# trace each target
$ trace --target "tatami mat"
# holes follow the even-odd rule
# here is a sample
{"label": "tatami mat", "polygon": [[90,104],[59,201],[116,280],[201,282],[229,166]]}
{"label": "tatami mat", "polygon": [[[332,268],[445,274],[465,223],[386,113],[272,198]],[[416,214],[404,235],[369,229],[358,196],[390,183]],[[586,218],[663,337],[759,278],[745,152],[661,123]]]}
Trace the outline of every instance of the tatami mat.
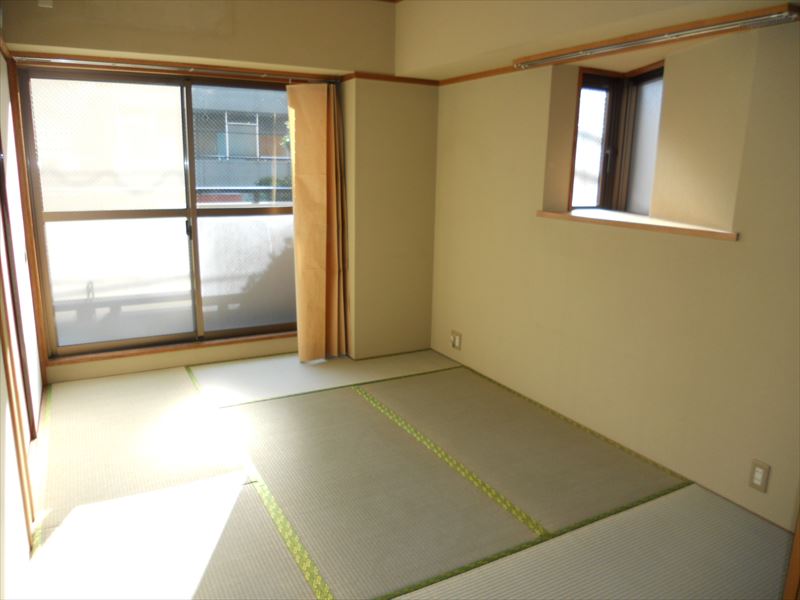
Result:
{"label": "tatami mat", "polygon": [[[240,477],[232,474],[79,506],[72,510],[34,554],[25,578],[30,586],[21,597],[36,599],[165,599],[169,598],[184,599],[192,597],[205,574],[219,573],[227,556],[227,546],[222,545],[229,530],[227,524],[247,519],[254,531],[262,533],[265,546],[270,547],[270,532],[251,505],[243,503],[240,497],[247,488],[242,486]],[[274,568],[286,569],[286,573],[275,571],[271,565],[263,565],[264,574],[252,581],[257,586],[267,576],[283,583],[293,576],[279,552],[273,556]],[[245,553],[249,553],[248,538],[243,537],[240,542]]]}
{"label": "tatami mat", "polygon": [[354,361],[347,357],[312,363],[301,363],[296,354],[292,354],[197,366],[190,368],[205,397],[222,406],[311,392],[360,383],[429,372],[458,366],[458,364],[431,350],[427,350],[399,355]]}
{"label": "tatami mat", "polygon": [[253,462],[279,502],[336,598],[366,598],[385,594],[535,538],[534,534],[507,512],[378,412],[352,389],[345,388],[228,408],[242,419],[240,428],[252,455]]}
{"label": "tatami mat", "polygon": [[224,598],[247,599],[314,599],[314,594],[295,564],[253,485],[246,485],[242,492],[227,522],[194,597],[200,599]]}
{"label": "tatami mat", "polygon": [[681,484],[682,480],[496,384],[464,368],[365,385],[366,390],[464,463],[523,510],[538,519],[551,533]]}
{"label": "tatami mat", "polygon": [[[321,589],[339,598],[368,598],[402,591],[536,541],[539,522],[553,534],[664,493],[685,481],[435,353],[420,352],[368,361],[339,360],[302,366],[294,355],[185,369],[172,369],[54,385],[46,405],[43,432],[48,458],[43,507],[43,543],[35,555],[32,597],[308,598]],[[776,551],[786,538],[738,508],[693,487],[656,500],[685,499],[662,511],[642,512],[651,502],[422,590],[429,597],[665,597],[736,596],[759,596],[774,576]],[[682,544],[695,544],[704,551],[681,563]],[[749,577],[731,572],[733,561],[749,564]],[[705,572],[728,584],[699,584]],[[533,555],[539,563],[514,562]],[[658,570],[662,562],[678,573]]]}
{"label": "tatami mat", "polygon": [[663,497],[505,558],[404,596],[409,599],[552,599],[565,598],[620,599],[751,600],[780,598],[791,546],[791,534],[697,486],[693,485]]}
{"label": "tatami mat", "polygon": [[241,470],[243,483],[246,458],[237,439],[226,426],[222,413],[199,394],[182,368],[55,384],[45,409],[44,433],[48,441],[47,474],[42,505],[39,509],[45,529],[57,525],[75,508],[81,505],[176,485]]}

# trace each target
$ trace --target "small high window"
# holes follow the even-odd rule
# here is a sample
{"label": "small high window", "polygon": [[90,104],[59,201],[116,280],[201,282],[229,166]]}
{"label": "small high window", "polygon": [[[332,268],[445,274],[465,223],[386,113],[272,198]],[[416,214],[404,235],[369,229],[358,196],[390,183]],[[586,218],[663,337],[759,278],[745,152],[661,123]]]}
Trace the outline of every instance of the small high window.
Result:
{"label": "small high window", "polygon": [[584,208],[601,208],[649,215],[653,185],[663,82],[663,67],[659,67],[629,75],[582,69],[581,74],[569,210]]}

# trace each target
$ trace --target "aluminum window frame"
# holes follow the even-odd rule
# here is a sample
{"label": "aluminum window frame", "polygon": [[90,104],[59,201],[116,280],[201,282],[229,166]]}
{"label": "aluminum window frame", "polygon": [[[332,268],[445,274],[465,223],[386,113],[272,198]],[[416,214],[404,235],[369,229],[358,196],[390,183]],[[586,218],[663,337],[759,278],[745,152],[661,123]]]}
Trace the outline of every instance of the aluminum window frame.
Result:
{"label": "aluminum window frame", "polygon": [[[578,78],[576,111],[568,203],[568,212],[587,208],[613,210],[627,213],[627,199],[630,177],[632,144],[638,87],[643,83],[664,77],[664,66],[662,62],[628,73],[621,73],[581,67]],[[574,179],[578,131],[578,119],[581,91],[586,88],[604,90],[608,92],[608,100],[606,112],[604,134],[602,142],[602,161],[599,180],[598,205],[593,207],[573,207]]]}
{"label": "aluminum window frame", "polygon": [[[53,358],[129,349],[153,347],[162,345],[296,331],[296,321],[206,332],[204,323],[198,235],[198,217],[215,217],[273,215],[293,215],[293,205],[214,208],[198,206],[195,179],[195,147],[192,106],[192,85],[286,91],[286,84],[274,82],[260,82],[179,75],[143,74],[113,71],[50,68],[37,66],[19,66],[19,74],[23,135],[32,208],[34,245],[39,263],[38,281],[42,294],[42,304],[39,313],[44,322],[48,357]],[[119,210],[45,211],[39,170],[37,165],[30,82],[36,78],[47,79],[178,86],[181,93],[181,108],[184,178],[186,201],[184,208]],[[137,219],[157,219],[166,217],[186,218],[194,328],[192,332],[66,345],[59,346],[44,225],[49,222]]]}

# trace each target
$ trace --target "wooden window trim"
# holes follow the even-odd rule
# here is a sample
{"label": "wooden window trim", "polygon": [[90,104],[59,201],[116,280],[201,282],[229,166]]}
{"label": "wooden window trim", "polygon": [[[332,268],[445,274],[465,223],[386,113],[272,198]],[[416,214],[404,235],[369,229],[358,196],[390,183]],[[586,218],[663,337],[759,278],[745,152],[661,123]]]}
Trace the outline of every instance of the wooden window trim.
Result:
{"label": "wooden window trim", "polygon": [[[0,52],[11,62],[17,59],[28,64],[44,65],[53,60],[84,61],[83,65],[60,64],[54,69],[75,69],[153,74],[163,74],[165,68],[171,69],[174,74],[181,73],[187,76],[198,76],[201,71],[217,80],[224,79],[240,81],[291,83],[320,81],[339,82],[355,78],[380,80],[436,86],[447,85],[520,71],[520,64],[526,61],[568,53],[594,49],[600,46],[658,35],[681,32],[694,27],[729,23],[734,21],[785,13],[800,14],[800,7],[790,3],[784,3],[735,13],[665,26],[660,28],[543,52],[518,58],[509,65],[453,76],[440,80],[405,77],[382,73],[354,72],[343,75],[231,67],[225,66],[146,59],[137,59],[109,56],[66,54],[10,50],[0,35]],[[723,31],[708,33],[706,37],[721,36],[748,30],[746,24]],[[603,53],[597,56],[607,56],[638,51],[642,49],[635,47]],[[577,57],[562,60],[542,66],[580,62],[585,57]],[[680,44],[685,40],[662,41],[659,45]],[[399,2],[402,0],[375,0],[390,2]]]}
{"label": "wooden window trim", "polygon": [[[19,83],[20,79],[16,64],[3,42],[0,47],[7,60],[10,107],[15,140],[15,144],[23,219],[26,251],[28,260],[28,276],[30,280],[36,329],[36,341],[40,364],[44,365],[47,361],[48,351],[45,323],[42,312],[43,302],[43,291],[39,283],[40,266],[36,249],[34,220],[31,199],[31,191],[29,180],[26,142],[23,127],[23,118],[22,103]],[[45,372],[42,368],[42,376],[43,384],[47,383]]]}
{"label": "wooden window trim", "polygon": [[[5,233],[6,249],[8,260],[9,279],[16,336],[20,354],[23,358],[20,362],[21,374],[30,438],[32,440],[36,439],[38,415],[34,414],[32,392],[30,382],[31,376],[27,359],[27,344],[31,342],[38,343],[38,339],[26,341],[23,328],[18,279],[22,274],[17,272],[14,255],[15,251],[12,233],[11,220],[5,174],[6,170],[4,154],[0,166],[0,172],[2,192],[0,199],[2,206],[2,226]],[[24,210],[23,215],[23,243],[27,242],[24,229],[25,225]],[[0,147],[0,155],[4,148]]]}
{"label": "wooden window trim", "polygon": [[97,73],[101,77],[116,73],[121,76],[125,74],[172,78],[190,77],[196,82],[207,81],[218,83],[225,81],[241,83],[249,82],[256,85],[267,85],[271,83],[281,85],[294,82],[338,82],[342,78],[338,75],[276,70],[268,70],[230,67],[226,66],[116,57],[21,51],[9,51],[9,56],[22,68],[34,68],[65,72]]}
{"label": "wooden window trim", "polygon": [[[19,324],[18,297],[14,280],[14,265],[5,181],[5,164],[0,166],[0,209],[2,216],[0,223],[5,251],[5,258],[0,265],[0,302],[2,306],[0,322],[0,352],[4,374],[12,435],[29,547],[33,548],[33,524],[36,518],[29,466],[28,447],[28,440],[36,437],[35,426],[30,420],[31,411],[30,394],[26,381],[26,357],[22,354],[24,349]],[[29,418],[29,432],[25,432],[21,412],[27,410]],[[9,294],[14,305],[9,307],[6,302],[6,278],[10,284]],[[12,346],[13,340],[10,315],[14,316],[15,321],[16,345]],[[18,355],[21,372],[18,379],[14,355]],[[25,389],[20,390],[18,384],[21,377]]]}
{"label": "wooden window trim", "polygon": [[669,221],[618,211],[599,209],[588,209],[584,208],[565,212],[558,212],[542,210],[536,212],[537,217],[581,223],[586,223],[638,230],[651,231],[726,241],[736,241],[740,238],[738,233],[729,231],[701,227],[683,223]]}

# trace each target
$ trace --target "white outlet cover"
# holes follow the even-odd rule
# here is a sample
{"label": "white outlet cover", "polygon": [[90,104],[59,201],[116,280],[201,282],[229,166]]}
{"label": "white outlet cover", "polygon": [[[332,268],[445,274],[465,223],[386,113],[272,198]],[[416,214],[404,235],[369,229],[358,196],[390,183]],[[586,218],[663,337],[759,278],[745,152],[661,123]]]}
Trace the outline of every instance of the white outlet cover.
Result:
{"label": "white outlet cover", "polygon": [[462,334],[452,329],[450,336],[450,344],[453,349],[460,349],[461,347]]}
{"label": "white outlet cover", "polygon": [[751,468],[749,486],[761,492],[766,493],[771,467],[767,464],[754,458]]}

